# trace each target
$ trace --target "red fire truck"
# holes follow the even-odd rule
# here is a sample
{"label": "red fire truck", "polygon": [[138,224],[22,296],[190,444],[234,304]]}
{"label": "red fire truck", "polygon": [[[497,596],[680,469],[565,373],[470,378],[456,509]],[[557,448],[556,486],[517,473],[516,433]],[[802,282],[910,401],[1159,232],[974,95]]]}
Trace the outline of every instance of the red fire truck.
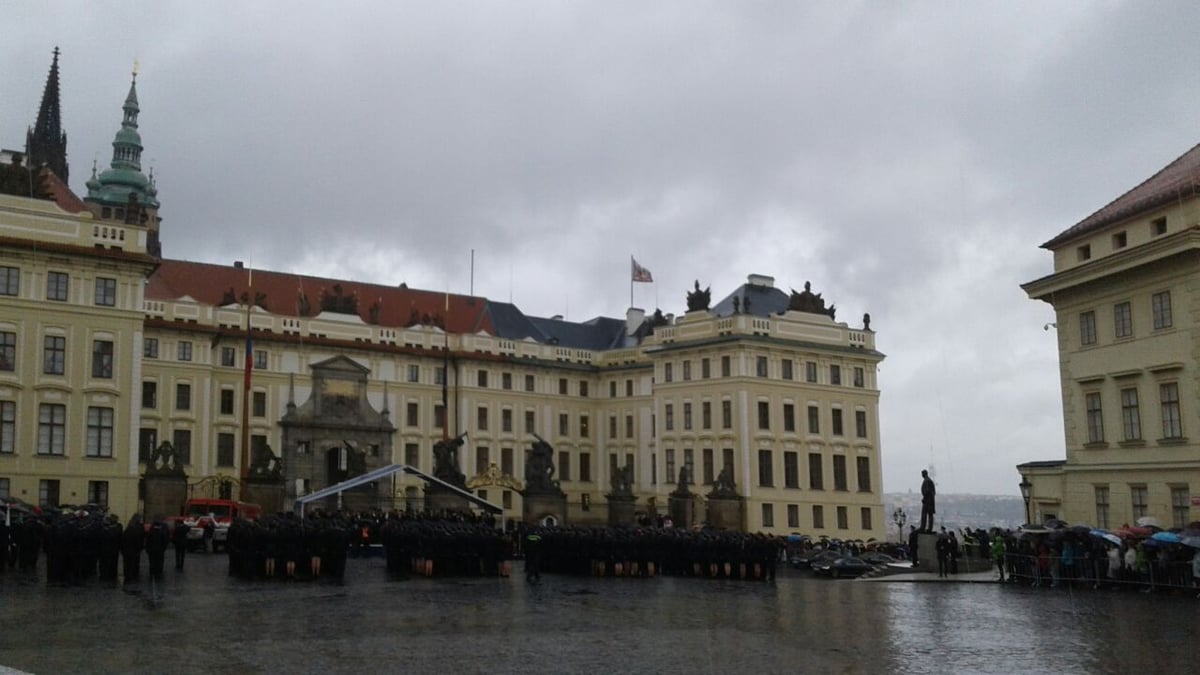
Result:
{"label": "red fire truck", "polygon": [[189,541],[197,545],[203,545],[204,529],[210,520],[214,527],[212,544],[214,552],[225,545],[229,527],[234,520],[240,518],[255,520],[262,515],[262,508],[256,504],[232,500],[218,499],[194,498],[186,501],[182,518],[191,529],[187,532]]}

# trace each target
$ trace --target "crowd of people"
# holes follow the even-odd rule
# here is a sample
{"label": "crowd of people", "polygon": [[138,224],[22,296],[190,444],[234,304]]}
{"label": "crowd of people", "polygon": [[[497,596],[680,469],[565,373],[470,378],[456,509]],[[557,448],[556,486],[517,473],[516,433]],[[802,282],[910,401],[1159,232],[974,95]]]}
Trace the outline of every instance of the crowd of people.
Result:
{"label": "crowd of people", "polygon": [[75,508],[48,509],[40,513],[24,513],[14,520],[9,512],[0,522],[0,572],[14,569],[26,574],[36,571],[41,555],[45,556],[46,582],[52,584],[81,584],[95,579],[115,585],[121,576],[125,584],[133,584],[141,580],[141,561],[144,553],[147,559],[149,579],[162,580],[167,552],[175,541],[177,569],[182,569],[188,527],[180,522],[173,529],[161,516],[147,524],[136,514],[122,527],[117,515],[105,513],[102,509]]}
{"label": "crowd of people", "polygon": [[1006,532],[993,543],[991,554],[1001,581],[1051,588],[1131,588],[1145,592],[1189,589],[1194,592],[1200,589],[1200,549],[1173,541],[1168,537],[1156,539],[1152,536],[1123,538],[1080,527],[1056,529],[1048,533]]}
{"label": "crowd of people", "polygon": [[[225,541],[230,575],[248,579],[344,579],[347,557],[382,552],[389,576],[509,576],[512,559],[524,557],[527,580],[538,580],[542,573],[618,577],[686,576],[700,578],[773,580],[783,551],[794,544],[786,539],[762,534],[680,528],[650,523],[632,527],[497,525],[491,515],[466,512],[312,512],[304,518],[290,512],[232,523]],[[1048,529],[939,531],[936,548],[938,576],[956,575],[962,556],[992,562],[1001,581],[1048,587],[1136,588],[1146,590],[1200,588],[1200,532],[1185,531],[1182,538],[1142,527],[1117,530],[1123,535],[1053,522]],[[123,526],[116,515],[97,509],[67,507],[0,520],[0,571],[35,572],[44,553],[46,582],[54,584],[141,582],[144,559],[150,580],[162,580],[168,552],[174,547],[176,569],[182,571],[189,546],[188,527],[181,518],[156,517],[145,523],[136,513]],[[897,548],[892,553],[917,561],[915,541]],[[200,541],[211,551],[211,523]],[[805,537],[801,547],[819,545]]]}

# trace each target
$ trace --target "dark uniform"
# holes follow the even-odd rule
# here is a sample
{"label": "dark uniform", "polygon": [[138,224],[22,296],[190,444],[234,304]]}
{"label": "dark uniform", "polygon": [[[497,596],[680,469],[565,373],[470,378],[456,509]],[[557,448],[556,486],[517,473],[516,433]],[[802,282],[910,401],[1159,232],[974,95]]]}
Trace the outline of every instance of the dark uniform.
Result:
{"label": "dark uniform", "polygon": [[181,520],[175,522],[172,534],[172,538],[175,554],[175,567],[176,571],[184,571],[184,562],[188,544],[188,534],[190,527]]}
{"label": "dark uniform", "polygon": [[163,577],[165,554],[170,542],[170,532],[168,526],[162,520],[156,520],[150,528],[145,538],[145,547],[149,560],[150,576],[152,580],[161,581]]}
{"label": "dark uniform", "polygon": [[145,542],[145,529],[140,515],[134,513],[121,536],[121,552],[124,570],[124,584],[130,584],[139,580],[141,555]]}

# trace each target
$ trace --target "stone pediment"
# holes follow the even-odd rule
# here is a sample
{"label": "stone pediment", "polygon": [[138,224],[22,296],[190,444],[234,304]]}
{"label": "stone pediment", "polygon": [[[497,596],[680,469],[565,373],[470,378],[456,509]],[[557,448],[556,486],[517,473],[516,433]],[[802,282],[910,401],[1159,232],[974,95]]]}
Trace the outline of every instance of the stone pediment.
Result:
{"label": "stone pediment", "polygon": [[311,364],[310,367],[315,371],[350,373],[366,376],[370,373],[370,369],[362,365],[350,358],[343,355],[338,355],[319,362]]}

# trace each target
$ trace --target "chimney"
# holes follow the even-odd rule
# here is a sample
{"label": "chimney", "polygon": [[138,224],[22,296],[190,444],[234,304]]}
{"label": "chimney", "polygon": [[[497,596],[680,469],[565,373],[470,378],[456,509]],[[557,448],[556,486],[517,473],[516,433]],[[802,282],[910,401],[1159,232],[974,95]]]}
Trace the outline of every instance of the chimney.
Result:
{"label": "chimney", "polygon": [[627,311],[626,328],[627,337],[635,334],[638,328],[644,323],[645,317],[645,312],[643,309],[630,307]]}
{"label": "chimney", "polygon": [[770,288],[774,288],[774,278],[770,276],[758,274],[750,274],[747,279],[747,283],[752,286],[756,286]]}
{"label": "chimney", "polygon": [[237,269],[243,269],[244,265],[243,261],[237,260],[238,261],[234,261],[234,268]]}

